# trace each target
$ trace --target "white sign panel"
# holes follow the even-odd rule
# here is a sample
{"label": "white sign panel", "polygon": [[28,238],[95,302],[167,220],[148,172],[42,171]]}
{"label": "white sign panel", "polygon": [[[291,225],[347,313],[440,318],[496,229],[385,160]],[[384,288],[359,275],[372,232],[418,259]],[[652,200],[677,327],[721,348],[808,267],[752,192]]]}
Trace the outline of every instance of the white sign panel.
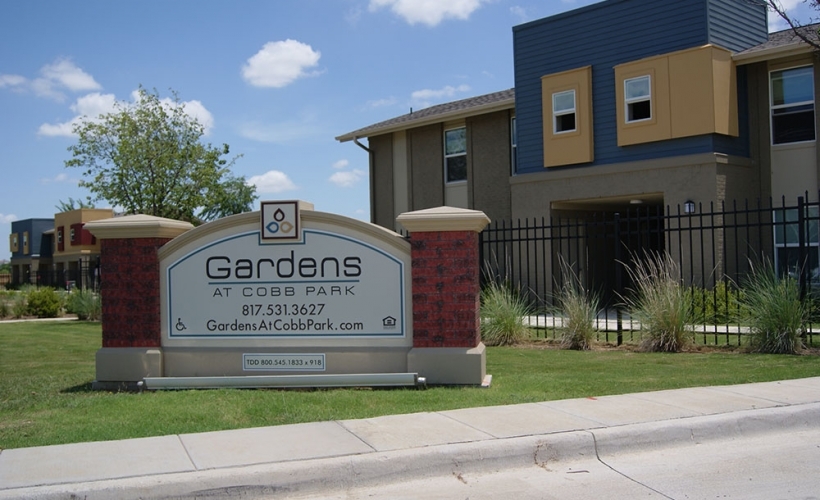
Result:
{"label": "white sign panel", "polygon": [[[220,338],[400,338],[406,336],[404,263],[380,249],[352,237],[316,229],[303,229],[301,239],[295,242],[273,243],[262,235],[264,229],[260,228],[214,241],[179,258],[167,268],[167,329],[170,339]],[[271,234],[278,226],[269,224]]]}

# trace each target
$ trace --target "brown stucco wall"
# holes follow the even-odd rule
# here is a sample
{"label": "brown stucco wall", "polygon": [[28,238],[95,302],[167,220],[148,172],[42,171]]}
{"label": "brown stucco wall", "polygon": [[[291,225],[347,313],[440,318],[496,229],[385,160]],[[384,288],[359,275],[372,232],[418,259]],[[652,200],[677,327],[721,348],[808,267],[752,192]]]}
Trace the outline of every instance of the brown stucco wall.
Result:
{"label": "brown stucco wall", "polygon": [[393,146],[392,133],[368,138],[368,146],[371,151],[370,164],[371,219],[372,222],[383,227],[393,229],[395,225],[393,179]]}
{"label": "brown stucco wall", "polygon": [[407,136],[410,161],[409,166],[411,178],[411,210],[418,210],[437,207],[444,205],[443,144],[443,131],[442,124],[435,124],[408,130]]}
{"label": "brown stucco wall", "polygon": [[509,219],[511,215],[509,179],[511,174],[510,111],[504,111],[482,115],[467,120],[467,129],[470,137],[468,154],[470,170],[468,174],[470,208],[483,211],[492,220]]}

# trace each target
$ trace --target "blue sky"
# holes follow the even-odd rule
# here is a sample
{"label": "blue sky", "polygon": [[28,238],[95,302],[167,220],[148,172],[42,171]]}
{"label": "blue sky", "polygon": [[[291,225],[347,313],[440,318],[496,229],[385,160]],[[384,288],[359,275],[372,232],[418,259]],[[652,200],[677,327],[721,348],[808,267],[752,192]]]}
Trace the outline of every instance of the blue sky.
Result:
{"label": "blue sky", "polygon": [[[0,234],[9,235],[11,221],[36,217],[51,218],[61,200],[84,199],[89,193],[77,184],[83,170],[64,168],[68,147],[75,142],[70,126],[82,115],[92,117],[111,110],[115,101],[130,101],[139,84],[169,97],[169,88],[177,91],[187,110],[206,126],[206,142],[230,145],[232,154],[243,154],[232,170],[256,185],[260,200],[300,199],[314,203],[317,209],[365,220],[369,219],[368,160],[366,153],[352,143],[336,143],[334,136],[423,107],[513,87],[512,26],[593,3],[589,0],[203,0],[33,1],[3,1],[0,26]],[[807,18],[810,10],[797,0],[783,1],[799,17]],[[0,247],[0,260],[11,256],[6,243]]]}

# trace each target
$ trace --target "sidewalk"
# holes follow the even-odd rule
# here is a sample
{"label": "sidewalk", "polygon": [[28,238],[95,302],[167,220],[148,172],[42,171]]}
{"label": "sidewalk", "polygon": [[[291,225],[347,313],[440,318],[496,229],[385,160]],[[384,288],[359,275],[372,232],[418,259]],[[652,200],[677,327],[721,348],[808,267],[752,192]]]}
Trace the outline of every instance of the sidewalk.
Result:
{"label": "sidewalk", "polygon": [[21,498],[275,498],[333,494],[352,489],[424,479],[494,471],[592,459],[609,454],[753,437],[773,432],[820,430],[820,377],[803,379],[742,385],[686,389],[382,417],[124,440],[5,450],[0,453],[0,499]]}

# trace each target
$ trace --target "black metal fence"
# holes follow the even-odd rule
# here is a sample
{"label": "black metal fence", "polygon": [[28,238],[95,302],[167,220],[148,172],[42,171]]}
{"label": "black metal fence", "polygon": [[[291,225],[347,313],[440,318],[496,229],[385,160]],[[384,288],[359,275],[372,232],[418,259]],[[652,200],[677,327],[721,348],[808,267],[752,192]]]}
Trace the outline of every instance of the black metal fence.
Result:
{"label": "black metal fence", "polygon": [[50,267],[33,270],[27,267],[20,272],[13,274],[9,285],[14,288],[18,288],[23,285],[30,284],[39,287],[49,287],[70,290],[74,288],[88,289],[99,292],[100,280],[99,263],[98,259],[93,261],[79,261],[61,269],[55,269]]}
{"label": "black metal fence", "polygon": [[[808,200],[809,194],[790,204],[785,199],[702,206],[689,203],[682,207],[640,206],[608,211],[554,210],[551,218],[496,221],[481,233],[482,279],[504,279],[518,288],[540,312],[529,320],[540,336],[556,338],[561,321],[554,313],[556,293],[566,278],[561,271],[562,262],[589,289],[601,296],[603,307],[596,322],[600,341],[621,343],[640,340],[639,325],[630,319],[622,302],[633,290],[627,266],[656,252],[667,253],[679,266],[683,284],[690,289],[703,324],[693,325],[693,337],[698,343],[738,345],[743,343],[744,328],[732,313],[737,306],[737,297],[752,266],[769,261],[781,275],[787,274],[798,280],[801,292],[807,298],[820,284],[820,203]],[[807,342],[813,342],[811,326],[806,324]]]}

